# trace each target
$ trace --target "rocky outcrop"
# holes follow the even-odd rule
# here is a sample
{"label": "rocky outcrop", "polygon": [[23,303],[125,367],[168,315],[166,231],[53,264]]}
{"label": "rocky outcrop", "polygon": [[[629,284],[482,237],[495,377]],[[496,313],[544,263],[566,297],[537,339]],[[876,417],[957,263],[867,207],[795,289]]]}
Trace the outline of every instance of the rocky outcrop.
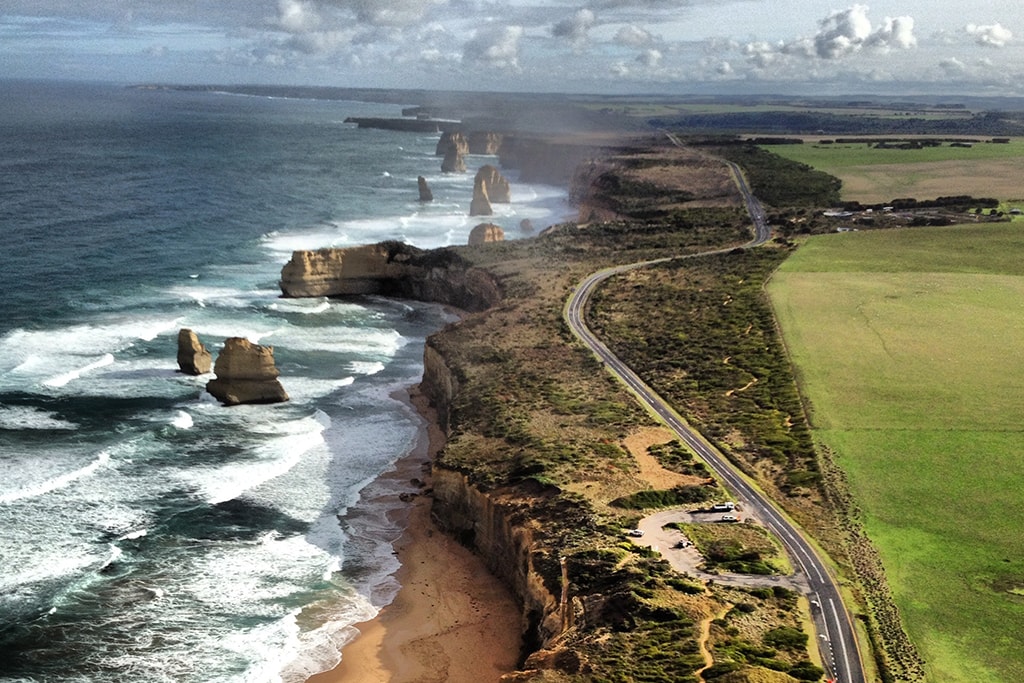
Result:
{"label": "rocky outcrop", "polygon": [[486,183],[481,180],[479,173],[475,179],[472,199],[469,212],[469,216],[488,216],[493,215],[493,208],[490,202]]}
{"label": "rocky outcrop", "polygon": [[469,311],[485,310],[502,299],[501,291],[495,278],[487,272],[472,265],[452,250],[444,249],[425,251],[403,243],[393,241],[351,248],[294,252],[291,259],[282,269],[280,285],[283,295],[289,297],[376,294],[448,304]]}
{"label": "rocky outcrop", "polygon": [[499,226],[492,223],[481,223],[474,227],[470,233],[468,240],[468,245],[478,245],[491,242],[504,241],[504,230]]}
{"label": "rocky outcrop", "polygon": [[481,167],[476,174],[474,181],[475,185],[481,183],[485,186],[489,200],[494,203],[511,203],[511,198],[510,183],[500,172],[497,167],[488,164]]}
{"label": "rocky outcrop", "polygon": [[463,155],[458,152],[453,146],[445,154],[441,167],[442,172],[449,173],[464,173],[467,169]]}
{"label": "rocky outcrop", "polygon": [[531,220],[527,218],[523,218],[520,222],[519,226],[520,230],[523,234],[531,234],[536,230]]}
{"label": "rocky outcrop", "polygon": [[216,378],[207,383],[206,390],[225,405],[277,403],[287,401],[289,397],[278,379],[279,373],[274,361],[273,347],[256,345],[244,338],[233,337],[225,340],[223,348],[218,355],[214,370]]}
{"label": "rocky outcrop", "polygon": [[439,141],[435,152],[437,156],[443,156],[441,171],[447,173],[463,173],[467,171],[464,157],[469,151],[468,141],[462,133],[457,131],[445,132]]}
{"label": "rocky outcrop", "polygon": [[419,202],[428,202],[433,201],[433,197],[432,192],[426,179],[422,176],[418,176],[417,181],[418,185],[419,197]]}
{"label": "rocky outcrop", "polygon": [[202,375],[210,372],[212,365],[212,355],[205,345],[201,343],[197,335],[191,329],[183,328],[179,330],[178,338],[177,360],[180,371],[185,374],[194,375]]}
{"label": "rocky outcrop", "polygon": [[472,154],[489,155],[494,155],[499,153],[505,136],[500,133],[484,131],[471,131],[466,137],[468,144],[468,153]]}
{"label": "rocky outcrop", "polygon": [[464,134],[459,131],[450,131],[442,134],[435,151],[435,155],[445,157],[451,149],[455,149],[458,154],[463,156],[470,153],[469,142]]}

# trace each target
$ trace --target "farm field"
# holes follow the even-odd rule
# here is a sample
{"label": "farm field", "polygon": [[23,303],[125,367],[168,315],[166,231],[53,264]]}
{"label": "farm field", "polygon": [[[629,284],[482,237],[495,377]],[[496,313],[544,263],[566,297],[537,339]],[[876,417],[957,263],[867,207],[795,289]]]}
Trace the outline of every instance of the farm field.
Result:
{"label": "farm field", "polygon": [[864,527],[878,548],[907,631],[926,661],[928,683],[998,683],[1024,679],[1024,432],[1024,282],[1024,231],[1013,223],[836,234],[811,238],[777,272],[767,287],[807,401],[816,441],[830,449],[848,476],[853,495],[862,509]]}
{"label": "farm field", "polygon": [[1014,139],[1008,144],[979,142],[968,148],[952,147],[946,142],[942,146],[919,149],[876,149],[866,143],[818,144],[813,138],[800,145],[773,145],[765,148],[785,158],[804,163],[843,180],[842,196],[843,200],[867,203],[882,203],[896,198],[909,197],[921,200],[954,195],[969,195],[977,197],[992,197],[1006,201],[1019,200],[1024,208],[1024,188],[1020,180],[1024,175],[1024,140]]}

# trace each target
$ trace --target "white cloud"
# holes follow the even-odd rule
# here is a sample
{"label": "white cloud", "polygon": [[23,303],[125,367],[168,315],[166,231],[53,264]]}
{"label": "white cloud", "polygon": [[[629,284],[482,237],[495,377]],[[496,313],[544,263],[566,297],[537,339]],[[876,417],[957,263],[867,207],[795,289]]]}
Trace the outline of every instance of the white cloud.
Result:
{"label": "white cloud", "polygon": [[326,6],[333,6],[353,12],[358,20],[374,25],[383,26],[406,26],[411,25],[422,20],[433,6],[443,4],[443,0],[322,0]]}
{"label": "white cloud", "polygon": [[801,58],[826,62],[842,60],[868,49],[882,54],[891,50],[909,50],[917,46],[917,40],[914,34],[914,21],[912,17],[904,16],[894,18],[886,17],[876,28],[868,17],[868,6],[857,4],[847,9],[833,12],[819,22],[818,32],[810,38],[805,37],[774,43],[763,41],[748,42],[740,50],[757,69],[766,69],[789,58]]}
{"label": "white cloud", "polygon": [[654,42],[654,36],[647,31],[635,25],[630,25],[621,27],[614,36],[615,42],[621,45],[631,47],[643,47],[650,45]]}
{"label": "white cloud", "polygon": [[301,33],[315,30],[321,23],[321,18],[315,7],[311,3],[298,0],[280,0],[279,5],[278,24],[284,30],[290,33]]}
{"label": "white cloud", "polygon": [[1008,29],[997,23],[992,25],[980,25],[970,24],[965,27],[965,31],[972,37],[977,44],[985,46],[996,47],[1004,47],[1008,42],[1012,40],[1012,32]]}
{"label": "white cloud", "polygon": [[907,16],[892,18],[886,17],[882,25],[871,34],[866,41],[866,45],[884,50],[893,49],[907,50],[917,46],[917,40],[913,32],[914,26],[914,18]]}
{"label": "white cloud", "polygon": [[817,56],[827,59],[836,59],[857,49],[871,36],[871,24],[867,16],[867,7],[863,5],[855,5],[849,9],[835,12],[819,22],[820,29],[813,39],[814,48]]}
{"label": "white cloud", "polygon": [[965,63],[954,57],[944,59],[939,62],[939,66],[946,72],[950,74],[962,74],[966,69]]}
{"label": "white cloud", "polygon": [[589,29],[596,25],[596,16],[593,11],[585,8],[576,11],[573,16],[557,22],[552,28],[552,36],[568,39],[574,48],[580,48],[586,43]]}
{"label": "white cloud", "polygon": [[663,55],[658,49],[649,49],[644,51],[637,56],[636,61],[646,67],[651,68],[657,68],[661,63]]}
{"label": "white cloud", "polygon": [[466,63],[477,64],[512,71],[519,71],[519,46],[523,31],[522,26],[507,26],[505,27],[492,27],[479,30],[476,35],[465,44],[463,50],[463,58]]}

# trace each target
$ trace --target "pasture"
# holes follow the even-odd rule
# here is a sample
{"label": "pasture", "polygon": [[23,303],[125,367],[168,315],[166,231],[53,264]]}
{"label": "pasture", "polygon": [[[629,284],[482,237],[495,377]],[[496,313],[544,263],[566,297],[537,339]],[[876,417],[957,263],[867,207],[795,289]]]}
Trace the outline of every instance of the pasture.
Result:
{"label": "pasture", "polygon": [[1014,139],[1008,144],[985,142],[983,137],[971,147],[951,147],[947,141],[942,146],[919,149],[877,149],[866,142],[822,144],[818,138],[808,138],[803,145],[772,145],[765,148],[785,158],[804,163],[839,178],[843,181],[842,200],[866,203],[883,203],[896,198],[934,199],[941,196],[964,195],[995,198],[1006,201],[1018,200],[1024,209],[1024,140]]}
{"label": "pasture", "polygon": [[1024,232],[1014,223],[837,234],[812,238],[778,269],[768,289],[807,403],[816,440],[833,451],[862,510],[864,527],[879,550],[907,631],[925,659],[929,683],[997,683],[1024,679],[1024,480]]}

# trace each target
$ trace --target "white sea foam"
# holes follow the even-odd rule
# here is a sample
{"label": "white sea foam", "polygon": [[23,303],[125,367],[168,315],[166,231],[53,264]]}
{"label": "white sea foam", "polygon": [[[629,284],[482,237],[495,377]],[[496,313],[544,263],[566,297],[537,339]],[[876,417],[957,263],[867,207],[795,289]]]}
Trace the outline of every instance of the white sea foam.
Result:
{"label": "white sea foam", "polygon": [[121,536],[120,536],[118,540],[133,540],[138,539],[144,537],[148,535],[148,529],[141,529],[129,532]]}
{"label": "white sea foam", "polygon": [[38,484],[0,495],[0,504],[8,504],[24,499],[37,497],[68,486],[80,479],[91,475],[110,462],[110,453],[106,450],[102,450],[93,461],[80,468],[52,478]]}
{"label": "white sea foam", "polygon": [[193,302],[202,307],[213,305],[220,308],[243,308],[251,304],[252,293],[241,289],[231,287],[211,285],[197,285],[189,284],[171,287],[167,293],[183,301]]}
{"label": "white sea foam", "polygon": [[349,363],[349,370],[354,373],[367,376],[377,374],[385,370],[385,366],[382,362],[376,361],[353,361]]}
{"label": "white sea foam", "polygon": [[107,558],[100,567],[100,571],[104,569],[118,561],[123,555],[123,550],[119,547],[113,544],[110,544],[110,553]]}
{"label": "white sea foam", "polygon": [[352,354],[366,354],[376,356],[391,357],[408,342],[397,330],[360,327],[332,326],[319,328],[305,328],[300,331],[291,330],[289,334],[282,334],[277,337],[274,345],[296,351],[313,351]]}
{"label": "white sea foam", "polygon": [[[244,493],[286,473],[296,465],[307,452],[323,446],[324,442],[322,435],[324,426],[314,419],[305,419],[289,424],[301,425],[302,429],[274,436],[253,449],[253,458],[228,462],[218,467],[192,467],[179,473],[183,479],[199,489],[207,502],[215,504],[235,499]],[[270,410],[266,407],[257,407],[257,410]]]}
{"label": "white sea foam", "polygon": [[32,407],[16,406],[0,406],[0,429],[15,430],[25,429],[30,430],[74,430],[78,428],[76,424],[60,418],[55,413]]}
{"label": "white sea foam", "polygon": [[355,382],[355,377],[349,376],[338,378],[321,379],[305,377],[290,376],[281,380],[284,387],[293,402],[309,403],[315,400],[329,395],[342,388],[350,386]]}
{"label": "white sea foam", "polygon": [[62,388],[89,373],[114,363],[115,355],[141,343],[154,340],[161,334],[176,327],[181,321],[180,316],[127,316],[118,313],[92,324],[82,324],[53,329],[26,330],[15,329],[0,337],[0,389],[7,388],[21,390],[36,385],[51,388]]}
{"label": "white sea foam", "polygon": [[171,424],[178,429],[186,430],[191,429],[194,423],[193,417],[188,413],[182,410],[178,410],[171,422]]}
{"label": "white sea foam", "polygon": [[101,357],[101,358],[79,368],[43,380],[42,384],[51,387],[62,387],[79,378],[84,374],[96,369],[114,364],[114,356],[108,353]]}

